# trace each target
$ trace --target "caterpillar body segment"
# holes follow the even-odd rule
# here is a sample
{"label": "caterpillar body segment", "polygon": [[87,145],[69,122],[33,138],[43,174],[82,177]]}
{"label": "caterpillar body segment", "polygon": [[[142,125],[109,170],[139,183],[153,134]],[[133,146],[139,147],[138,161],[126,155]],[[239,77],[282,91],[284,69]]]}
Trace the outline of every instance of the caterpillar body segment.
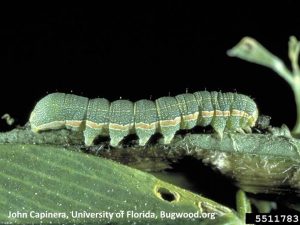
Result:
{"label": "caterpillar body segment", "polygon": [[158,117],[158,123],[159,127],[158,132],[164,135],[164,144],[169,144],[173,138],[176,132],[180,129],[181,115],[176,99],[177,98],[171,97],[161,97],[155,101]]}
{"label": "caterpillar body segment", "polygon": [[250,132],[256,121],[258,116],[257,106],[253,100],[247,96],[235,93],[224,93],[218,92],[198,91],[200,92],[180,94],[174,97],[162,97],[152,101],[143,99],[133,103],[128,100],[117,100],[110,103],[107,99],[103,98],[90,99],[72,94],[56,93],[50,94],[41,99],[36,105],[30,116],[30,122],[32,131],[37,132],[45,130],[66,128],[83,132],[86,146],[90,146],[98,136],[110,136],[112,146],[117,146],[126,135],[134,133],[139,137],[139,145],[145,145],[152,135],[156,133],[161,133],[164,137],[164,143],[169,144],[172,140],[176,132],[181,129],[190,129],[196,126],[204,126],[211,125],[221,139],[225,130],[243,132],[243,131]]}
{"label": "caterpillar body segment", "polygon": [[89,100],[89,102],[86,114],[85,123],[85,128],[83,132],[84,134],[85,144],[88,146],[92,145],[95,138],[96,139],[99,135],[104,136],[108,136],[109,132],[109,128],[110,108],[110,104],[108,100],[104,98],[95,98],[97,99],[93,99]]}
{"label": "caterpillar body segment", "polygon": [[180,129],[191,129],[197,125],[197,122],[199,114],[199,108],[196,99],[194,95],[189,93],[185,93],[187,94],[182,94],[175,96],[178,106],[179,109],[181,114],[181,118]]}
{"label": "caterpillar body segment", "polygon": [[157,132],[158,128],[158,116],[157,112],[156,105],[153,101],[143,99],[136,102],[135,102],[134,106],[135,122],[134,126],[135,130],[135,132],[139,138],[139,144],[143,146],[144,145],[145,145],[151,136]]}
{"label": "caterpillar body segment", "polygon": [[109,134],[111,139],[110,143],[112,146],[116,146],[121,142],[124,137],[131,133],[134,133],[134,105],[131,101],[127,100],[116,100],[111,103],[110,108],[109,132]]}

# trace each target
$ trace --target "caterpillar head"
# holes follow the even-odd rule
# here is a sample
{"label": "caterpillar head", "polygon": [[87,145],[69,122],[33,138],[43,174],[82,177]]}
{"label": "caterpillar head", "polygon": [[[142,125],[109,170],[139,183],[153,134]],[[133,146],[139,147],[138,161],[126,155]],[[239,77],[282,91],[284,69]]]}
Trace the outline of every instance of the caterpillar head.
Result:
{"label": "caterpillar head", "polygon": [[248,124],[250,127],[254,127],[256,124],[259,114],[257,107],[253,112],[252,115],[251,113],[248,119]]}

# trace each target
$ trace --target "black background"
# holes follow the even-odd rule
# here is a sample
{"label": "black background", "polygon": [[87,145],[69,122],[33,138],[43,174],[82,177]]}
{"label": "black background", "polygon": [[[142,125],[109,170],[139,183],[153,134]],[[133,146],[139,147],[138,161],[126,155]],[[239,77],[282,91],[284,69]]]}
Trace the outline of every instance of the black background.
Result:
{"label": "black background", "polygon": [[[292,128],[296,118],[296,110],[292,91],[285,81],[269,69],[227,56],[226,51],[232,47],[244,36],[253,36],[273,53],[279,56],[289,65],[287,53],[287,45],[290,34],[300,38],[300,13],[295,1],[285,1],[266,6],[250,1],[246,3],[221,5],[217,2],[212,2],[208,5],[195,5],[185,1],[172,1],[157,5],[151,2],[142,5],[113,3],[113,5],[92,6],[85,8],[70,6],[66,8],[1,8],[1,40],[0,44],[1,86],[0,90],[1,102],[0,114],[9,113],[22,125],[28,120],[31,111],[37,101],[48,93],[57,91],[77,94],[91,98],[104,96],[110,100],[121,98],[134,101],[143,98],[156,98],[167,95],[174,95],[182,93],[187,89],[191,92],[200,90],[235,91],[249,95],[257,102],[260,112],[271,116],[273,125],[280,126],[283,122]],[[0,121],[1,130],[9,130],[4,121]]]}
{"label": "black background", "polygon": [[[113,100],[120,98],[133,100],[152,97],[152,99],[170,94],[174,95],[182,93],[187,89],[191,92],[205,89],[210,90],[235,91],[249,95],[256,101],[262,113],[272,116],[272,125],[279,125],[285,123],[292,129],[296,116],[293,94],[286,82],[271,70],[226,55],[226,51],[232,47],[244,36],[252,36],[274,53],[288,63],[287,50],[287,43],[290,35],[295,35],[300,39],[300,16],[295,1],[286,1],[266,7],[253,3],[223,5],[213,2],[209,5],[195,5],[181,1],[169,1],[171,2],[158,5],[151,3],[140,5],[132,4],[93,6],[86,8],[75,7],[61,8],[1,8],[1,40],[0,44],[1,86],[0,92],[1,100],[0,114],[8,112],[22,125],[26,122],[32,109],[37,101],[46,94],[57,91],[64,92],[71,92],[91,98],[104,97]],[[5,129],[5,122],[1,121],[1,128]]]}

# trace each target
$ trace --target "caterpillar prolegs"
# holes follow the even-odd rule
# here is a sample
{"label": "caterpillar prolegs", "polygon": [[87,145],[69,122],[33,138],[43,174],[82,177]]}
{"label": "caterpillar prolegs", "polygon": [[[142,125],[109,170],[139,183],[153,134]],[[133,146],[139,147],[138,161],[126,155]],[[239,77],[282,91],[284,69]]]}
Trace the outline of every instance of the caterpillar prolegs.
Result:
{"label": "caterpillar prolegs", "polygon": [[139,145],[144,146],[154,133],[160,133],[163,135],[165,144],[169,144],[172,140],[176,132],[181,129],[190,129],[198,125],[203,126],[211,125],[220,138],[222,138],[224,130],[243,132],[243,131],[250,132],[258,117],[258,110],[255,102],[249,97],[242,94],[201,91],[198,92],[181,94],[174,97],[163,97],[159,98],[154,101],[144,99],[134,102],[127,100],[118,100],[111,102],[104,98],[100,98],[90,99],[72,94],[58,93],[53,93],[46,96],[39,101],[36,105],[30,116],[30,122],[32,131],[37,132],[45,130],[66,128],[84,132],[85,145],[90,146],[98,136],[110,136],[110,142],[111,146],[117,146],[126,135],[134,133],[139,137]]}

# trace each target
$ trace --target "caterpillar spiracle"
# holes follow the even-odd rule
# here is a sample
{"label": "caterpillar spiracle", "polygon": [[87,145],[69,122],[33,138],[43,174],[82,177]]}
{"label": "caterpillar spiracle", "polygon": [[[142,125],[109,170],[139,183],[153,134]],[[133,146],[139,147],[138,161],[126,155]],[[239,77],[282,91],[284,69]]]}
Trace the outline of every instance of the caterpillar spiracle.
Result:
{"label": "caterpillar spiracle", "polygon": [[176,132],[181,129],[190,129],[196,126],[205,126],[210,125],[220,138],[222,138],[224,130],[243,132],[251,132],[251,129],[255,124],[258,117],[258,110],[256,104],[250,97],[240,94],[230,92],[226,93],[216,92],[200,91],[193,93],[186,93],[178,95],[174,97],[163,97],[159,98],[154,101],[144,99],[134,102],[122,99],[111,102],[104,98],[100,98],[90,99],[72,94],[58,93],[53,93],[46,96],[39,101],[32,112],[29,119],[32,131],[37,132],[46,130],[66,128],[83,132],[84,136],[85,145],[90,146],[98,136],[110,136],[110,146],[117,146],[126,135],[135,133],[139,139],[139,145],[144,146],[153,134],[158,133],[162,133],[164,144],[169,144],[172,140]]}

